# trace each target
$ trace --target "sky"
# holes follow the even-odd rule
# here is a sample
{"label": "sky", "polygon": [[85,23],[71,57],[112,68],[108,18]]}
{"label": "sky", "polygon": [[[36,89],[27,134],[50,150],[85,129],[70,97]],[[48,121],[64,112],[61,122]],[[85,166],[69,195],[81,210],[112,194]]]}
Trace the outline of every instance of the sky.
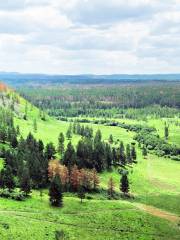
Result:
{"label": "sky", "polygon": [[0,0],[0,71],[6,71],[28,73],[71,74],[107,74],[164,73],[180,73],[180,0]]}

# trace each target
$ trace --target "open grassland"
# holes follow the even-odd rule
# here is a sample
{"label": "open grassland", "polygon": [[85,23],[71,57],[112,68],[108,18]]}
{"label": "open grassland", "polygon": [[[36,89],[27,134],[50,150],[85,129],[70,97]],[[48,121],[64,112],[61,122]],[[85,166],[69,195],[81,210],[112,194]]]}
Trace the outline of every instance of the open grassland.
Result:
{"label": "open grassland", "polygon": [[48,197],[45,193],[41,199],[37,192],[33,192],[32,198],[31,198],[24,202],[16,202],[9,200],[0,199],[0,239],[20,239],[39,240],[46,239],[50,240],[61,238],[55,238],[56,232],[63,230],[65,234],[65,239],[85,239],[89,240],[94,239],[100,240],[107,239],[126,239],[137,240],[135,239],[150,240],[154,239],[161,240],[178,239],[180,235],[180,231],[176,225],[160,218],[154,217],[139,210],[132,205],[124,201],[112,201],[95,199],[91,200],[86,200],[81,204],[77,198],[69,196],[64,198],[64,207],[61,209],[54,209],[49,206]]}

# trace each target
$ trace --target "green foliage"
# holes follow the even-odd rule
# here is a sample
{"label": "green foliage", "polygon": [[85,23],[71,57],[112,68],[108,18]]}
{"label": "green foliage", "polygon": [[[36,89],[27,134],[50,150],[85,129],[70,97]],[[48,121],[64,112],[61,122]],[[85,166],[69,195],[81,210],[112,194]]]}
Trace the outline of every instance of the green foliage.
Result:
{"label": "green foliage", "polygon": [[63,203],[63,199],[62,188],[61,180],[59,176],[57,175],[55,175],[55,176],[52,180],[50,184],[49,191],[49,199],[52,206],[58,207],[62,207]]}

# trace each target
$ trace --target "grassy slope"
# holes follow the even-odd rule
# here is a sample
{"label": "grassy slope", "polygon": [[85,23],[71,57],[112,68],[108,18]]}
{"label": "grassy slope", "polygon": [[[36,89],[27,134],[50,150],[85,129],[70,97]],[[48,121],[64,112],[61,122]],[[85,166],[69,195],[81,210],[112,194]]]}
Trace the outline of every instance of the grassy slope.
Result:
{"label": "grassy slope", "polygon": [[[131,174],[132,184],[131,190],[133,194],[137,196],[138,201],[146,203],[180,214],[180,209],[179,205],[180,197],[180,187],[178,183],[180,182],[180,178],[179,174],[180,170],[180,166],[179,162],[173,161],[168,159],[160,158],[155,155],[149,155],[147,159],[143,159],[140,148],[138,151],[138,163],[134,169],[133,174]],[[33,134],[38,138],[43,139],[45,143],[51,141],[57,144],[58,135],[61,131],[65,134],[69,124],[65,122],[58,121],[50,117],[47,117],[47,121],[38,120],[38,132]],[[124,143],[131,143],[133,140],[134,133],[128,132],[124,129],[117,127],[112,127],[101,125],[90,124],[93,128],[95,133],[96,129],[101,129],[104,138],[106,141],[111,133],[114,137],[114,141],[115,140],[119,139],[124,141]],[[29,116],[27,121],[20,119],[16,119],[16,123],[21,126],[20,127],[22,133],[25,137],[31,130],[33,132],[33,118],[39,118],[39,112],[37,108],[31,109],[29,106]],[[102,187],[107,188],[107,182],[110,176],[113,176],[116,182],[117,190],[119,185],[119,174],[115,172],[111,173],[103,173],[101,176],[102,181],[101,182]],[[158,130],[163,125],[160,120],[150,120],[149,124],[156,127]],[[72,137],[72,142],[76,145],[80,137],[75,135]],[[122,120],[132,124],[137,122],[133,120]],[[174,128],[173,131],[177,131]],[[24,107],[24,102],[22,102]]]}
{"label": "grassy slope", "polygon": [[[81,206],[76,197],[65,197],[64,206],[63,210],[49,208],[48,199],[47,194],[44,194],[42,201],[36,192],[33,192],[33,197],[22,203],[4,199],[0,199],[0,233],[1,239],[50,239],[54,239],[56,230],[63,230],[69,235],[70,239],[92,239],[92,231],[93,233],[93,239],[149,239],[178,239],[180,232],[165,220],[160,219],[141,212],[134,207],[122,201],[107,201],[99,199],[95,199],[90,201],[86,200]],[[180,179],[179,174],[180,167],[179,163],[166,159],[161,159],[155,156],[150,155],[147,160],[143,160],[139,149],[138,154],[138,159],[139,163],[135,166],[133,173],[131,175],[132,183],[131,190],[136,197],[134,201],[142,202],[180,214],[179,201],[180,188],[178,185]],[[46,143],[51,141],[57,144],[57,139],[59,132],[66,132],[68,124],[64,122],[60,122],[48,117],[46,122],[39,120],[39,112],[35,107],[30,111],[29,107],[28,121],[16,118],[15,123],[19,125],[22,133],[25,137],[31,130],[33,133],[33,118],[38,119],[38,131],[35,136],[44,140]],[[112,132],[114,138],[122,140],[126,143],[132,142],[133,133],[127,132],[122,128],[92,125],[94,130],[101,129],[104,139],[107,139]],[[111,173],[103,173],[101,176],[101,184],[106,189],[108,178],[112,175],[116,183],[117,191],[119,183],[119,176],[115,171]],[[72,141],[75,145],[79,138],[78,136],[74,136]],[[21,110],[24,111],[25,101],[21,100],[22,105]],[[9,224],[9,230],[5,229]],[[28,227],[30,222],[31,228]]]}

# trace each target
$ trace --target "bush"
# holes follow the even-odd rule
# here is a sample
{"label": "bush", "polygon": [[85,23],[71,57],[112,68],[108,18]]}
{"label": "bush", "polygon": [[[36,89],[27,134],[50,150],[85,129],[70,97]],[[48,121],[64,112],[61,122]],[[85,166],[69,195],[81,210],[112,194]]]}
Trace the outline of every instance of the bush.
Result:
{"label": "bush", "polygon": [[171,159],[176,161],[180,161],[180,156],[171,156]]}
{"label": "bush", "polygon": [[25,200],[25,195],[22,191],[16,190],[12,191],[14,192],[9,192],[9,190],[7,189],[0,189],[0,197],[7,198],[9,198],[17,201],[21,201]]}

